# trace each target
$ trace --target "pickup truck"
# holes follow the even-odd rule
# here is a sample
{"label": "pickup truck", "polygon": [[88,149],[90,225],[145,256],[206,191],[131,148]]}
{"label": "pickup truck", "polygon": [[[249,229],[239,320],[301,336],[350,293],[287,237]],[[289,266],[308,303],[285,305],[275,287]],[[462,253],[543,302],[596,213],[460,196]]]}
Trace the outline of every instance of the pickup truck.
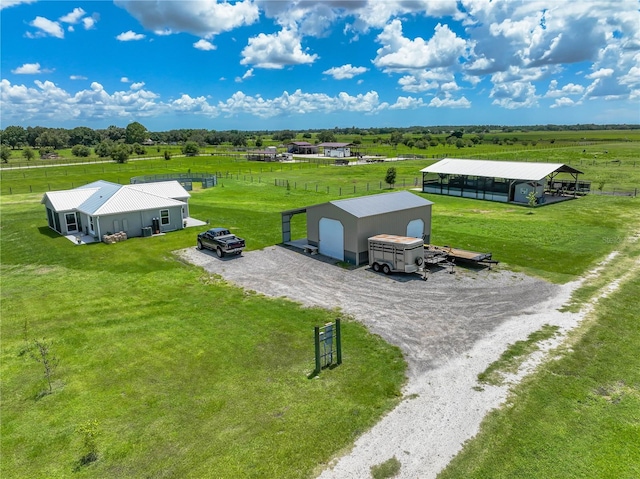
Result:
{"label": "pickup truck", "polygon": [[216,252],[217,256],[221,258],[227,254],[241,254],[241,253],[245,247],[245,240],[232,234],[228,229],[217,227],[198,234],[197,241],[197,248],[201,250],[204,249],[209,249]]}

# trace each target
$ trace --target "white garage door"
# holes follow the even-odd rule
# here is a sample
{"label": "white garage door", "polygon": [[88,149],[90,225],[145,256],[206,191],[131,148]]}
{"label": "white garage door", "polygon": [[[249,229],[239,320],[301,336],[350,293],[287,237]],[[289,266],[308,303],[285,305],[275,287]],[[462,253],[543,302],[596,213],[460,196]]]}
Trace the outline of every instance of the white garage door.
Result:
{"label": "white garage door", "polygon": [[407,236],[410,237],[422,238],[424,233],[424,223],[422,219],[416,219],[409,222],[407,226]]}
{"label": "white garage door", "polygon": [[319,250],[320,254],[340,260],[344,260],[344,229],[342,223],[337,220],[326,218],[321,218],[319,222]]}

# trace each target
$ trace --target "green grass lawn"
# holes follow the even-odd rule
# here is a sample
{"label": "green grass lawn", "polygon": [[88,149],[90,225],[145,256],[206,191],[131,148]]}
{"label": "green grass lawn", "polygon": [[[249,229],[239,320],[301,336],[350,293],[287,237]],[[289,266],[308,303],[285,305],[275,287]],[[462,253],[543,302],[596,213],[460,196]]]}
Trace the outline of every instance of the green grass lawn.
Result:
{"label": "green grass lawn", "polygon": [[[354,195],[376,193],[388,165],[378,164],[359,167],[326,167],[309,164],[283,165],[237,161],[232,158],[199,157],[194,159],[150,160],[119,165],[97,164],[58,168],[2,171],[0,259],[2,280],[0,372],[2,376],[1,477],[257,477],[308,477],[398,402],[406,368],[399,351],[369,333],[357,323],[344,318],[344,364],[311,380],[306,378],[313,368],[312,327],[334,319],[339,312],[304,308],[283,299],[270,299],[242,290],[177,260],[171,251],[195,245],[195,234],[207,227],[184,230],[153,238],[134,238],[120,244],[77,246],[49,230],[40,200],[45,190],[69,188],[100,179],[127,183],[131,176],[170,172],[223,172],[219,187],[193,191],[189,206],[192,216],[225,226],[247,239],[248,249],[258,249],[281,242],[281,211]],[[591,196],[531,210],[524,207],[434,195],[423,195],[434,202],[432,242],[493,253],[506,267],[562,283],[579,277],[639,229],[638,198]],[[53,394],[40,395],[47,385],[40,365],[25,352],[27,341],[40,338],[53,341],[52,352],[61,360],[53,376]],[[77,427],[90,420],[99,421],[98,461],[79,467],[83,451]],[[411,181],[425,161],[397,162],[399,180]],[[620,314],[638,314],[630,294],[619,296]],[[293,237],[305,236],[304,216],[297,215],[293,225]],[[638,183],[640,168],[629,167],[629,181]],[[289,179],[290,188],[273,186],[278,178]],[[586,302],[595,290],[579,298]]]}
{"label": "green grass lawn", "polygon": [[[229,285],[173,258],[172,249],[193,245],[196,233],[184,231],[153,238],[137,238],[115,245],[77,246],[46,229],[38,194],[2,204],[2,409],[2,477],[232,477],[305,477],[370,426],[399,400],[406,367],[400,352],[349,319],[343,323],[343,366],[322,372],[317,380],[306,378],[313,369],[313,327],[335,319],[337,312],[301,307],[286,300],[265,298]],[[25,352],[26,341],[38,338],[53,341],[52,352],[61,360],[53,376],[53,394],[41,396],[46,387],[42,367]],[[98,461],[79,468],[83,450],[76,428],[90,419],[99,422]]]}
{"label": "green grass lawn", "polygon": [[502,478],[612,479],[640,477],[640,368],[638,357],[640,346],[640,329],[637,322],[640,317],[640,278],[637,261],[640,257],[640,248],[637,244],[625,250],[626,258],[616,266],[624,272],[636,270],[619,290],[601,301],[589,321],[574,334],[577,338],[569,351],[565,351],[516,388],[507,406],[493,412],[484,420],[479,436],[468,442],[464,449],[438,477],[439,479]]}

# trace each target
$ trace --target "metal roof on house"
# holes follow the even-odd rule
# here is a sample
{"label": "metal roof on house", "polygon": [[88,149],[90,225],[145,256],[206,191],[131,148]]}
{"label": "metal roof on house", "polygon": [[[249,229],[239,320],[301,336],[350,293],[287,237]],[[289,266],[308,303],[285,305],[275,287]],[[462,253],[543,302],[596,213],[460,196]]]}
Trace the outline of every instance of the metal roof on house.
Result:
{"label": "metal roof on house", "polygon": [[128,188],[132,188],[141,191],[159,196],[176,199],[177,198],[188,198],[191,196],[178,181],[172,180],[168,181],[145,183],[140,183],[127,185]]}
{"label": "metal roof on house", "polygon": [[354,216],[359,218],[393,212],[407,209],[432,205],[432,202],[407,191],[398,191],[400,192],[387,193],[341,200],[337,200],[328,202]]}
{"label": "metal roof on house", "polygon": [[189,193],[176,181],[129,185],[121,185],[101,180],[70,190],[59,191],[45,193],[41,202],[42,204],[48,198],[55,211],[71,211],[75,210],[92,216],[113,214],[154,209],[158,209],[184,205],[185,203],[172,198],[189,198]]}
{"label": "metal roof on house", "polygon": [[303,146],[315,146],[310,143],[305,141],[293,141],[289,143],[290,145]]}
{"label": "metal roof on house", "polygon": [[582,172],[571,167],[560,163],[543,163],[482,160],[461,159],[444,159],[421,170],[421,172],[486,177],[502,178],[506,179],[540,181],[549,175],[555,172],[563,172],[575,174],[581,174]]}
{"label": "metal roof on house", "polygon": [[99,188],[86,188],[82,189],[77,189],[61,191],[47,192],[41,201],[43,205],[48,197],[50,203],[56,212],[74,211],[80,203],[81,204],[87,200],[95,193],[101,189]]}
{"label": "metal roof on house", "polygon": [[147,210],[168,208],[174,206],[183,206],[184,202],[165,197],[155,195],[145,192],[130,188],[131,185],[123,185],[115,194],[110,197],[102,204],[96,208],[89,209],[83,204],[78,207],[78,211],[94,216],[105,215]]}

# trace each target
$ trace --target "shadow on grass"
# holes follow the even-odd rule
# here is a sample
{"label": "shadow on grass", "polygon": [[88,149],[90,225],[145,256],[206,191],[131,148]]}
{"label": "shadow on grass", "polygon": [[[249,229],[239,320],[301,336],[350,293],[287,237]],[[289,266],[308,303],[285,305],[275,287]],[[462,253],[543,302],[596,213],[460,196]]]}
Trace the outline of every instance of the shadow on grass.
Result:
{"label": "shadow on grass", "polygon": [[61,238],[62,236],[47,226],[40,226],[42,227],[38,227],[40,234],[46,236],[50,238]]}

